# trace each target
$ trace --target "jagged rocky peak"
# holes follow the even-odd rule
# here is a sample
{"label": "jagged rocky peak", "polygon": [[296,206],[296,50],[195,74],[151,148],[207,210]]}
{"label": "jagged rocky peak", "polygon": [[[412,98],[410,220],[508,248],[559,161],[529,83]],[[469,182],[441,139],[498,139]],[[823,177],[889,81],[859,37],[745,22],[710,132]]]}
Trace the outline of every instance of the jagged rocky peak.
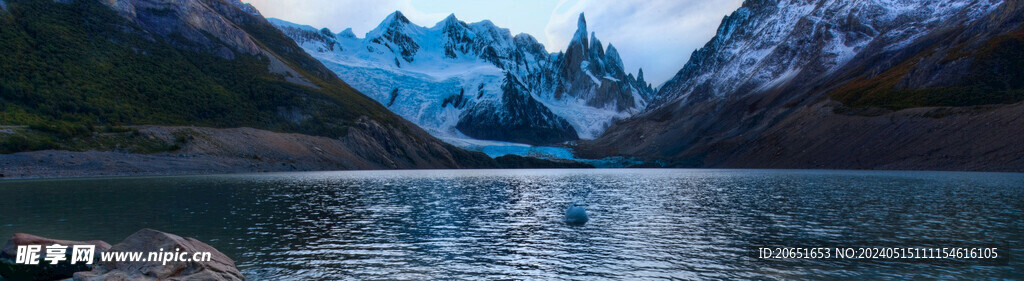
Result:
{"label": "jagged rocky peak", "polygon": [[586,52],[588,47],[589,47],[588,34],[584,12],[579,15],[577,26],[577,30],[574,34],[573,38],[570,42],[570,46],[577,44],[582,47],[584,52]]}
{"label": "jagged rocky peak", "polygon": [[382,21],[382,25],[395,26],[400,26],[412,23],[411,22],[402,12],[397,10],[390,14]]}
{"label": "jagged rocky peak", "polygon": [[341,32],[337,34],[337,37],[344,38],[356,38],[356,36],[352,29],[353,28],[347,28]]}
{"label": "jagged rocky peak", "polygon": [[586,60],[586,57],[589,52],[589,43],[585,17],[583,13],[581,13],[578,20],[577,30],[565,51],[564,56],[565,60],[562,68],[563,72],[571,72],[574,66],[578,67],[580,63]]}
{"label": "jagged rocky peak", "polygon": [[618,50],[610,43],[608,43],[608,48],[604,52],[604,61],[608,63],[605,66],[606,70],[605,71],[609,73],[626,73],[623,70],[623,58],[620,56],[618,56]]}
{"label": "jagged rocky peak", "polygon": [[623,64],[620,56],[618,53],[616,48],[610,43],[605,53],[606,58],[605,58],[611,65],[622,66]]}
{"label": "jagged rocky peak", "polygon": [[591,31],[590,39],[589,54],[592,61],[599,61],[604,59],[605,52],[602,45],[601,41],[597,38],[595,33]]}
{"label": "jagged rocky peak", "polygon": [[645,80],[643,70],[642,68],[639,68],[636,78],[637,83],[641,86],[643,86],[647,88],[647,90],[653,93],[652,85],[646,81]]}
{"label": "jagged rocky peak", "polygon": [[457,18],[454,13],[451,13],[445,18],[440,22],[435,25],[435,28],[442,27],[440,28],[459,27],[464,27],[467,25],[466,24]]}
{"label": "jagged rocky peak", "polygon": [[371,42],[379,45],[383,48],[375,50],[382,52],[386,50],[394,53],[402,57],[406,62],[413,62],[416,52],[421,48],[411,35],[418,33],[420,27],[413,25],[400,11],[396,11],[386,17],[384,21],[371,31],[367,33],[366,38]]}
{"label": "jagged rocky peak", "polygon": [[539,43],[536,38],[528,34],[524,33],[518,33],[513,39],[517,48],[540,57],[546,54],[546,50],[543,44]]}
{"label": "jagged rocky peak", "polygon": [[468,24],[460,20],[453,13],[448,15],[448,16],[431,28],[435,30],[440,29],[442,32],[450,37],[465,36],[466,34],[471,32]]}
{"label": "jagged rocky peak", "polygon": [[479,36],[477,44],[485,44],[493,46],[500,49],[506,49],[512,47],[512,35],[509,29],[499,27],[489,20],[484,20],[476,23],[469,24],[470,27],[477,36]]}
{"label": "jagged rocky peak", "polygon": [[610,43],[607,51],[594,32],[588,33],[585,15],[580,13],[577,29],[564,54],[558,57],[559,70],[554,96],[560,99],[569,96],[585,100],[587,105],[598,108],[613,108],[619,111],[625,111],[645,106],[647,101],[654,91],[644,83],[638,83],[630,78],[624,70],[622,61],[617,50]]}
{"label": "jagged rocky peak", "polygon": [[385,18],[378,26],[368,32],[364,37],[370,40],[382,38],[383,37],[390,40],[388,37],[398,34],[408,35],[409,32],[408,27],[413,24],[399,11],[395,11],[387,16]]}
{"label": "jagged rocky peak", "polygon": [[[489,20],[472,23],[463,22],[452,14],[428,28],[411,23],[398,12],[389,16],[363,39],[343,40],[341,35],[337,36],[338,48],[345,51],[331,51],[314,42],[301,45],[310,53],[333,67],[343,80],[352,82],[354,87],[369,94],[399,114],[442,135],[457,132],[459,138],[466,137],[537,144],[595,137],[616,119],[623,119],[644,108],[652,90],[625,73],[619,53],[611,45],[607,48],[588,31],[584,14],[580,15],[576,34],[566,53],[551,53],[535,38],[528,34],[513,35],[509,29],[499,27]],[[508,134],[492,134],[483,131],[506,127]],[[473,69],[464,73],[446,70]],[[423,103],[423,96],[436,103]],[[281,23],[281,29],[288,29],[290,25]],[[517,96],[533,102],[509,98]],[[424,75],[408,76],[409,71]],[[393,90],[397,87],[404,89],[400,93]],[[550,138],[547,133],[560,137]],[[501,79],[508,75],[513,79]]]}
{"label": "jagged rocky peak", "polygon": [[467,24],[457,19],[453,12],[443,20],[435,25],[432,29],[440,29],[443,34],[443,47],[445,51],[445,57],[454,59],[460,56],[460,54],[467,54],[473,52],[472,45],[474,37]]}

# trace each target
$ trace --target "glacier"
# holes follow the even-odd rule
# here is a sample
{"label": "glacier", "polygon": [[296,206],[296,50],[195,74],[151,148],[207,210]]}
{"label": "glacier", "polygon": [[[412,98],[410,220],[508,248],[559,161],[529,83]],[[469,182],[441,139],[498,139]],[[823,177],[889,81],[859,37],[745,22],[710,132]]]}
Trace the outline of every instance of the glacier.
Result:
{"label": "glacier", "polygon": [[[500,28],[488,20],[467,24],[450,15],[430,28],[413,24],[401,12],[395,11],[360,39],[349,28],[339,33],[273,18],[269,21],[295,41],[309,54],[319,60],[345,82],[441,139],[458,146],[481,149],[485,146],[470,145],[479,141],[493,141],[514,151],[531,146],[553,147],[580,139],[594,139],[617,120],[626,118],[644,110],[656,90],[643,79],[642,69],[636,76],[623,70],[621,59],[611,43],[606,49],[592,34],[587,34],[584,16],[580,15],[579,30],[570,45],[582,48],[584,54],[548,53],[542,44],[528,34],[512,35],[508,29]],[[548,154],[562,158],[572,156],[559,152]]]}

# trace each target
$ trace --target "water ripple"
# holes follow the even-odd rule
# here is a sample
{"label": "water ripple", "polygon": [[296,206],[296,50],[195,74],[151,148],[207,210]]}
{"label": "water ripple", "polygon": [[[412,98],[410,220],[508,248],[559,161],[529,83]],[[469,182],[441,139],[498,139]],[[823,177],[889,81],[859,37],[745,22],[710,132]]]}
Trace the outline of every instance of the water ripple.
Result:
{"label": "water ripple", "polygon": [[[700,279],[930,279],[1021,278],[1024,228],[1024,175],[971,173],[718,170],[623,170],[412,171],[341,172],[65,181],[28,181],[0,184],[0,194],[15,204],[0,207],[0,213],[9,214],[0,225],[0,235],[18,231],[81,239],[103,238],[113,242],[141,227],[151,227],[198,238],[231,255],[250,280],[338,280],[523,279],[556,280],[627,279],[691,280]],[[997,261],[763,260],[756,258],[757,247],[1000,247],[1010,258]],[[584,226],[567,226],[563,221],[564,209],[574,201],[586,204],[591,221]]]}

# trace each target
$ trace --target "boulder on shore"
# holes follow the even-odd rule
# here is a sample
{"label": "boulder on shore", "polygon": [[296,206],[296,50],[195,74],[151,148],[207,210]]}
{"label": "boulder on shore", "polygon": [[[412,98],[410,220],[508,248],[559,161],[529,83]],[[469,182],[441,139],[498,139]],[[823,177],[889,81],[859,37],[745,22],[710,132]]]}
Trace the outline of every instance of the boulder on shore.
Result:
{"label": "boulder on shore", "polygon": [[139,231],[109,249],[110,252],[140,252],[147,253],[188,252],[184,257],[192,259],[194,253],[210,252],[210,261],[154,261],[150,260],[133,262],[98,262],[91,271],[74,273],[74,281],[140,280],[175,280],[179,281],[198,280],[210,281],[245,280],[244,276],[238,271],[233,260],[209,245],[192,238],[183,238],[179,236],[147,228]]}
{"label": "boulder on shore", "polygon": [[[100,253],[110,249],[111,245],[106,242],[98,240],[84,241],[57,240],[24,233],[14,233],[7,241],[0,252],[0,275],[6,280],[18,281],[25,280],[58,280],[71,278],[75,272],[90,270],[90,265],[82,263],[70,264],[70,258],[74,245],[96,245],[93,265],[100,260]],[[38,245],[44,247],[48,246],[57,244],[68,247],[65,253],[66,260],[52,265],[42,259],[46,254],[41,252],[39,265],[15,264],[18,246]]]}

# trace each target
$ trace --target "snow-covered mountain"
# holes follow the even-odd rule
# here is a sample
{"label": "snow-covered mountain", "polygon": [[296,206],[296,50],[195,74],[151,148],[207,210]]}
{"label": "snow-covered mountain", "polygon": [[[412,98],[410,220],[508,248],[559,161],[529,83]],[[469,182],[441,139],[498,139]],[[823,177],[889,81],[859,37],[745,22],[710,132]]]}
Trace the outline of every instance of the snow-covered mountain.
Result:
{"label": "snow-covered mountain", "polygon": [[990,0],[746,0],[738,10],[723,19],[715,37],[698,50],[674,77],[660,87],[655,99],[645,111],[613,125],[598,139],[580,142],[575,152],[588,157],[615,155],[662,161],[672,166],[878,169],[1003,169],[1016,170],[1024,166],[1017,142],[1024,104],[1024,1]]}
{"label": "snow-covered mountain", "polygon": [[690,99],[692,103],[710,97],[723,98],[727,95],[742,95],[770,90],[797,77],[811,77],[828,75],[841,68],[862,52],[866,55],[898,51],[910,45],[930,32],[940,28],[950,27],[950,20],[975,19],[992,12],[1003,0],[952,0],[932,1],[910,0],[873,0],[867,1],[833,0],[803,1],[791,0],[748,1],[739,9],[723,19],[716,36],[702,48],[694,52],[686,65],[660,89],[661,99]]}
{"label": "snow-covered mountain", "polygon": [[396,11],[360,39],[349,28],[339,33],[274,19],[270,21],[353,87],[380,102],[396,113],[441,137],[451,139],[466,138],[536,144],[550,144],[596,137],[614,121],[628,117],[646,107],[654,92],[650,84],[644,81],[642,70],[635,76],[624,71],[619,54],[610,43],[606,48],[591,32],[588,36],[584,16],[580,15],[577,33],[565,53],[550,53],[533,37],[527,34],[512,35],[508,29],[500,28],[489,21],[466,23],[451,15],[432,27],[418,26]]}

